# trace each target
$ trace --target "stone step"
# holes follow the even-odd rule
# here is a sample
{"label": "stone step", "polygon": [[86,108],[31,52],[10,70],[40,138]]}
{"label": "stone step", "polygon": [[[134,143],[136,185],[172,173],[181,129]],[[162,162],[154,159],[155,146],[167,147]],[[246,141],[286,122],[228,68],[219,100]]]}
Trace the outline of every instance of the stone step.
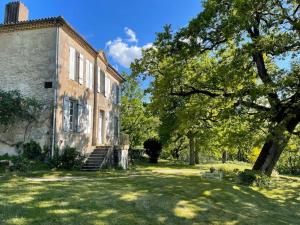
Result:
{"label": "stone step", "polygon": [[108,150],[109,146],[98,146],[90,155],[83,166],[82,165],[82,170],[85,171],[95,171],[100,170],[100,168],[108,152]]}
{"label": "stone step", "polygon": [[94,169],[90,168],[83,168],[80,170],[85,171],[98,171],[101,169],[99,168],[92,168]]}
{"label": "stone step", "polygon": [[85,165],[81,168],[84,169],[92,169],[96,168],[100,169],[100,164],[99,166],[89,165]]}
{"label": "stone step", "polygon": [[103,150],[99,151],[95,150],[90,154],[107,154],[108,151]]}
{"label": "stone step", "polygon": [[98,155],[94,155],[87,158],[90,159],[104,159],[106,155],[101,155],[103,156]]}

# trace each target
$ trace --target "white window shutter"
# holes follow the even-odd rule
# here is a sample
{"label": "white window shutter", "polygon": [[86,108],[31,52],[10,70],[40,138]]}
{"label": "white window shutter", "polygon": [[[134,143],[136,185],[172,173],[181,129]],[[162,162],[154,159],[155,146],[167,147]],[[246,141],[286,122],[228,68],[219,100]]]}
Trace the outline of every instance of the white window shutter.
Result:
{"label": "white window shutter", "polygon": [[110,137],[110,113],[106,113],[106,138],[109,139]]}
{"label": "white window shutter", "polygon": [[74,48],[70,47],[69,50],[69,79],[74,80],[75,80],[75,68],[76,52]]}
{"label": "white window shutter", "polygon": [[100,78],[101,74],[100,73],[100,69],[98,66],[97,75],[97,90],[99,94],[100,92]]}
{"label": "white window shutter", "polygon": [[87,134],[88,134],[88,127],[89,113],[88,106],[86,103],[84,106],[84,112],[83,125],[84,133]]}
{"label": "white window shutter", "polygon": [[110,112],[110,118],[109,116],[110,120],[110,138],[113,138],[114,130],[114,116],[112,112]]}
{"label": "white window shutter", "polygon": [[89,88],[92,89],[93,89],[94,78],[93,80],[94,76],[94,67],[93,63],[90,62],[90,75],[89,80],[90,78],[89,83]]}
{"label": "white window shutter", "polygon": [[77,125],[77,132],[82,132],[83,130],[84,122],[83,124],[84,120],[84,117],[83,119],[84,112],[83,105],[79,103],[78,104],[77,108],[78,110]]}
{"label": "white window shutter", "polygon": [[88,105],[89,116],[88,121],[88,133],[91,133],[92,125],[93,116],[92,107],[91,105]]}
{"label": "white window shutter", "polygon": [[105,76],[105,96],[108,98],[110,98],[111,89],[111,85],[109,77],[106,75]]}
{"label": "white window shutter", "polygon": [[83,84],[84,74],[84,58],[82,54],[80,54],[79,63],[79,83],[82,84]]}
{"label": "white window shutter", "polygon": [[108,82],[108,78],[106,74],[105,76],[105,97],[108,97],[108,87],[107,89]]}
{"label": "white window shutter", "polygon": [[90,75],[90,65],[89,60],[86,60],[86,87],[89,87]]}
{"label": "white window shutter", "polygon": [[63,128],[65,132],[68,132],[70,129],[70,104],[69,97],[67,96],[65,96],[63,102]]}

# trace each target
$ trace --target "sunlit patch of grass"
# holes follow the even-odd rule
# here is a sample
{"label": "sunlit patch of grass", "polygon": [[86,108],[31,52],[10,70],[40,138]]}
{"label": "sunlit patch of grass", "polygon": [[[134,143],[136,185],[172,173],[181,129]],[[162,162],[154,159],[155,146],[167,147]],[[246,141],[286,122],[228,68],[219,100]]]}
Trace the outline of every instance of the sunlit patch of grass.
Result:
{"label": "sunlit patch of grass", "polygon": [[300,179],[296,177],[281,176],[274,180],[274,185],[270,188],[252,188],[241,186],[232,180],[213,180],[201,178],[200,173],[209,171],[210,167],[222,167],[231,170],[238,168],[249,168],[251,165],[232,162],[227,164],[215,163],[197,165],[192,167],[182,163],[163,161],[156,165],[145,163],[137,164],[134,170],[124,171],[85,172],[77,171],[73,172],[63,171],[37,171],[26,175],[10,174],[0,177],[0,225],[18,224],[27,225],[54,225],[58,224],[71,225],[103,225],[118,224],[130,225],[141,224],[145,225],[168,224],[174,225],[211,224],[295,224],[300,220],[300,204]]}
{"label": "sunlit patch of grass", "polygon": [[61,215],[68,214],[76,214],[81,212],[80,210],[76,209],[72,209],[66,208],[68,209],[60,209],[48,210],[48,213],[53,214]]}
{"label": "sunlit patch of grass", "polygon": [[126,193],[122,195],[121,195],[120,199],[124,201],[128,201],[128,202],[132,201],[136,201],[139,197],[143,196],[145,194],[142,192],[130,192]]}
{"label": "sunlit patch of grass", "polygon": [[20,225],[24,225],[29,224],[28,220],[26,218],[20,217],[22,218],[12,218],[7,220],[6,222],[7,224]]}
{"label": "sunlit patch of grass", "polygon": [[200,212],[200,208],[193,204],[187,201],[179,201],[176,206],[174,210],[175,215],[182,218],[191,219],[195,218],[198,214]]}
{"label": "sunlit patch of grass", "polygon": [[97,217],[101,218],[102,217],[103,218],[104,216],[104,218],[109,216],[118,212],[117,210],[113,209],[105,209],[105,210],[97,214]]}

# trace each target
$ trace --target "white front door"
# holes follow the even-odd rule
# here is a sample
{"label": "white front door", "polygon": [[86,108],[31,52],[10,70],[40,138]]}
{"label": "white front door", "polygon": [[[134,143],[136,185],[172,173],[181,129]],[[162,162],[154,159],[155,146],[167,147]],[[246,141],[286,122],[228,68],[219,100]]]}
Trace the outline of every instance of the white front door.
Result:
{"label": "white front door", "polygon": [[99,144],[103,144],[103,115],[104,117],[103,112],[100,112],[99,114],[98,129],[98,140]]}

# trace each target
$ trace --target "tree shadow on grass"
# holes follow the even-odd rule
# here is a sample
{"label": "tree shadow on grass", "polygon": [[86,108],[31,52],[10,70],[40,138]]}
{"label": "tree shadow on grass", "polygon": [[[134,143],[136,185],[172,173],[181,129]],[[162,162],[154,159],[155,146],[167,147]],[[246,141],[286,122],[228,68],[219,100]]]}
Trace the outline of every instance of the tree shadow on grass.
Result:
{"label": "tree shadow on grass", "polygon": [[[295,224],[300,220],[299,203],[299,192],[300,184],[294,183],[293,189],[284,190],[289,187],[288,183],[280,189],[260,191],[226,182],[222,182],[215,180],[204,180],[196,176],[169,175],[156,173],[151,175],[129,176],[124,178],[104,179],[100,176],[88,177],[90,180],[80,181],[48,182],[37,182],[29,181],[22,177],[14,177],[0,180],[0,224],[83,224],[88,225],[99,224],[201,224]],[[265,195],[269,193],[276,193],[270,198]]]}

